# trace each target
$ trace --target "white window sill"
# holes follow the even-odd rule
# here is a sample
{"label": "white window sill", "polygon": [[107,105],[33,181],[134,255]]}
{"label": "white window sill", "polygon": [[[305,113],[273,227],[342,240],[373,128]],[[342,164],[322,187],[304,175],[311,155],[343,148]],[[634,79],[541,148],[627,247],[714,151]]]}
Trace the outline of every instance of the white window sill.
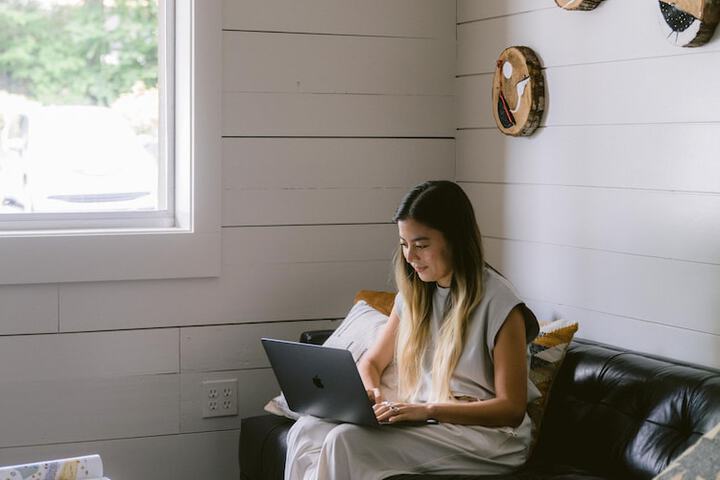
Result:
{"label": "white window sill", "polygon": [[3,238],[0,244],[0,284],[56,283],[69,282],[218,276],[220,272],[220,234],[192,232],[168,229],[163,231],[154,230],[148,231],[136,230],[130,233],[106,232],[92,234],[85,232],[68,235],[15,236]]}

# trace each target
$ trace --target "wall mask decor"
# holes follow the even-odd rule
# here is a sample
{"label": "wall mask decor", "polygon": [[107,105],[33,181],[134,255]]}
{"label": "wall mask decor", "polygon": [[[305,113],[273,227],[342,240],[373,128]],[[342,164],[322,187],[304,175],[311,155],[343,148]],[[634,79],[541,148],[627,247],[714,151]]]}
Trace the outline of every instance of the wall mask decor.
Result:
{"label": "wall mask decor", "polygon": [[530,48],[522,46],[514,46],[504,50],[498,58],[493,83],[493,112],[496,123],[501,132],[507,135],[516,136],[528,136],[539,126],[545,106],[545,85],[543,73],[537,55]]}
{"label": "wall mask decor", "polygon": [[562,8],[568,10],[588,11],[596,8],[604,0],[555,0],[555,3]]}
{"label": "wall mask decor", "polygon": [[709,41],[720,19],[720,1],[714,0],[659,0],[658,5],[659,21],[668,40],[675,45],[683,47],[695,47],[703,45]]}

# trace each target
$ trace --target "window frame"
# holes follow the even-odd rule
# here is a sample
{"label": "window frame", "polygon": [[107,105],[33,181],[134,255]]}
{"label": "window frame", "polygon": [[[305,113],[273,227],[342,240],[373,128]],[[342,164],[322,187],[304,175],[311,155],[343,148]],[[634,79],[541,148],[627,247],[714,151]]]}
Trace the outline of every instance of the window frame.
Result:
{"label": "window frame", "polygon": [[197,277],[215,277],[220,275],[221,137],[221,0],[174,0],[174,9],[174,105],[170,110],[174,119],[174,140],[168,147],[168,153],[174,153],[170,189],[174,190],[173,203],[168,210],[174,213],[171,227],[152,225],[100,227],[91,223],[85,228],[0,232],[0,285]]}

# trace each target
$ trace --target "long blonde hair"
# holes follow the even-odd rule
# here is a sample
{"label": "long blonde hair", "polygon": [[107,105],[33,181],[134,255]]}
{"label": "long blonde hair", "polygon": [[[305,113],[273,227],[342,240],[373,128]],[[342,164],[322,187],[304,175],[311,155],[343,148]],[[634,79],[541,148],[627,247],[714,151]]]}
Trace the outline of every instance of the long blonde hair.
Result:
{"label": "long blonde hair", "polygon": [[[448,246],[452,265],[452,276],[448,304],[435,346],[432,362],[432,384],[430,401],[453,401],[449,383],[463,350],[468,322],[472,313],[482,300],[485,288],[484,279],[484,257],[481,240],[472,205],[463,190],[455,182],[443,181],[429,181],[415,187],[403,199],[394,217],[395,222],[412,219],[442,233]],[[430,333],[430,323],[433,312],[433,295],[437,287],[434,282],[423,282],[412,267],[407,262],[399,245],[394,257],[395,281],[404,301],[396,342],[395,357],[398,366],[400,398],[406,401],[414,400],[420,388],[421,363],[427,349]]]}

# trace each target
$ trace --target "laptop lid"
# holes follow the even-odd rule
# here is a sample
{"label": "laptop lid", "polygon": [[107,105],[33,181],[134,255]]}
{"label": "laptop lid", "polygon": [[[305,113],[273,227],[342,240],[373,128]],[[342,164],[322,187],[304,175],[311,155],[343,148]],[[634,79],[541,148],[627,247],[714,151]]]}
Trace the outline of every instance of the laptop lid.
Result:
{"label": "laptop lid", "polygon": [[379,426],[351,353],[347,350],[266,338],[261,340],[282,391],[291,410],[323,418],[363,425]]}

